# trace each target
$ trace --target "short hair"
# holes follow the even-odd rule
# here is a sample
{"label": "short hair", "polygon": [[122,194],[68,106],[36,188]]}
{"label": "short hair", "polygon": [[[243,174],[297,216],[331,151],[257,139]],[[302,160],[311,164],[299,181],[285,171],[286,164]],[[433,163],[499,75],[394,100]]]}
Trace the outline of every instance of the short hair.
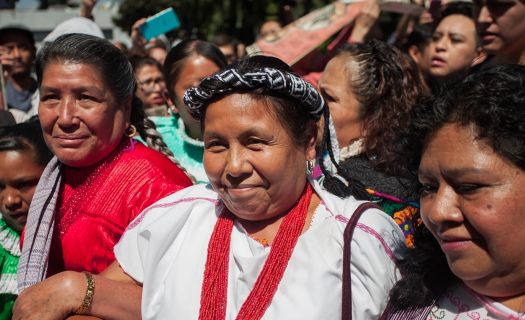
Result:
{"label": "short hair", "polygon": [[473,5],[471,2],[459,1],[453,1],[444,6],[442,10],[441,11],[440,19],[438,22],[444,18],[450,15],[454,15],[454,14],[466,16],[474,21],[474,16]]}
{"label": "short hair", "polygon": [[[448,4],[442,9],[440,17],[434,24],[434,30],[440,24],[442,20],[449,16],[454,15],[459,15],[467,18],[471,20],[476,25],[476,21],[474,18],[474,11],[472,2],[458,1],[453,1]],[[477,32],[475,32],[475,37],[476,45],[480,45],[481,41]]]}
{"label": "short hair", "polygon": [[34,163],[45,167],[49,161],[53,156],[53,155],[47,146],[44,140],[42,130],[38,120],[33,120],[33,121],[21,123],[0,128],[0,152],[14,151],[23,152],[32,152],[35,157]]}

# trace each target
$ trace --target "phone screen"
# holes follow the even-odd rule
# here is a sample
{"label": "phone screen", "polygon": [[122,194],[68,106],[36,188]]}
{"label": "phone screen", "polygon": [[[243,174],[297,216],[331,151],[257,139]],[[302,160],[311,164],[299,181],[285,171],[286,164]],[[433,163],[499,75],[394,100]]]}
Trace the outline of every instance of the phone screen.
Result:
{"label": "phone screen", "polygon": [[145,23],[140,26],[140,30],[142,35],[147,41],[160,35],[177,28],[180,26],[180,22],[173,8],[168,8],[147,19]]}

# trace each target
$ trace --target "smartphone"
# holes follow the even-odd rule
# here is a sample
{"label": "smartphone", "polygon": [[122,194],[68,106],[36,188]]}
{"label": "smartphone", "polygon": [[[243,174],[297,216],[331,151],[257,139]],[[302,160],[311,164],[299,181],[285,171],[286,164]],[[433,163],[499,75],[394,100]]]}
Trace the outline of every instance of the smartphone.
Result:
{"label": "smartphone", "polygon": [[148,18],[145,23],[140,26],[140,31],[142,35],[147,41],[160,35],[177,28],[180,26],[180,22],[173,8],[168,8]]}

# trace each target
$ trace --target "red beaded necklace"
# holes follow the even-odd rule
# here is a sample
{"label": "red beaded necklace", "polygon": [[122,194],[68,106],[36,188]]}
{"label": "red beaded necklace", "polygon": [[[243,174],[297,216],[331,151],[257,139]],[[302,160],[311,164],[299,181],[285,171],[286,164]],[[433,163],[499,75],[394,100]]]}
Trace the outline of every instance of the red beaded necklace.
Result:
{"label": "red beaded necklace", "polygon": [[[250,320],[261,319],[271,302],[284,273],[295,246],[304,226],[313,192],[312,188],[308,182],[304,191],[297,203],[285,217],[274,240],[267,259],[256,281],[252,290],[241,307],[236,319]],[[201,294],[201,302],[199,320],[224,320],[226,315],[229,259],[231,234],[235,217],[225,206],[214,228],[208,247],[208,251]]]}

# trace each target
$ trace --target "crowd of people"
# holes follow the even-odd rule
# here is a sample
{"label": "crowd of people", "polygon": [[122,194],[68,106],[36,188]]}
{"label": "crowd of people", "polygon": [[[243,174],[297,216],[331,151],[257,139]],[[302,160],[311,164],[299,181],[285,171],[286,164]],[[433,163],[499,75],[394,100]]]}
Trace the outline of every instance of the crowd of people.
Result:
{"label": "crowd of people", "polygon": [[[390,35],[380,28],[381,5],[375,0],[368,0],[354,22],[293,66],[266,54],[246,55],[245,45],[229,34],[217,34],[210,39],[179,39],[174,43],[164,36],[147,41],[139,31],[146,18],[137,19],[130,31],[131,47],[104,39],[91,14],[96,1],[84,1],[81,16],[58,25],[37,51],[32,32],[18,25],[0,28],[1,93],[0,114],[0,319],[447,319],[525,319],[525,218],[522,190],[525,186],[525,4],[524,0],[480,0],[434,4],[421,13],[404,15]],[[270,20],[260,26],[258,38],[273,42],[285,31],[279,21]]]}

